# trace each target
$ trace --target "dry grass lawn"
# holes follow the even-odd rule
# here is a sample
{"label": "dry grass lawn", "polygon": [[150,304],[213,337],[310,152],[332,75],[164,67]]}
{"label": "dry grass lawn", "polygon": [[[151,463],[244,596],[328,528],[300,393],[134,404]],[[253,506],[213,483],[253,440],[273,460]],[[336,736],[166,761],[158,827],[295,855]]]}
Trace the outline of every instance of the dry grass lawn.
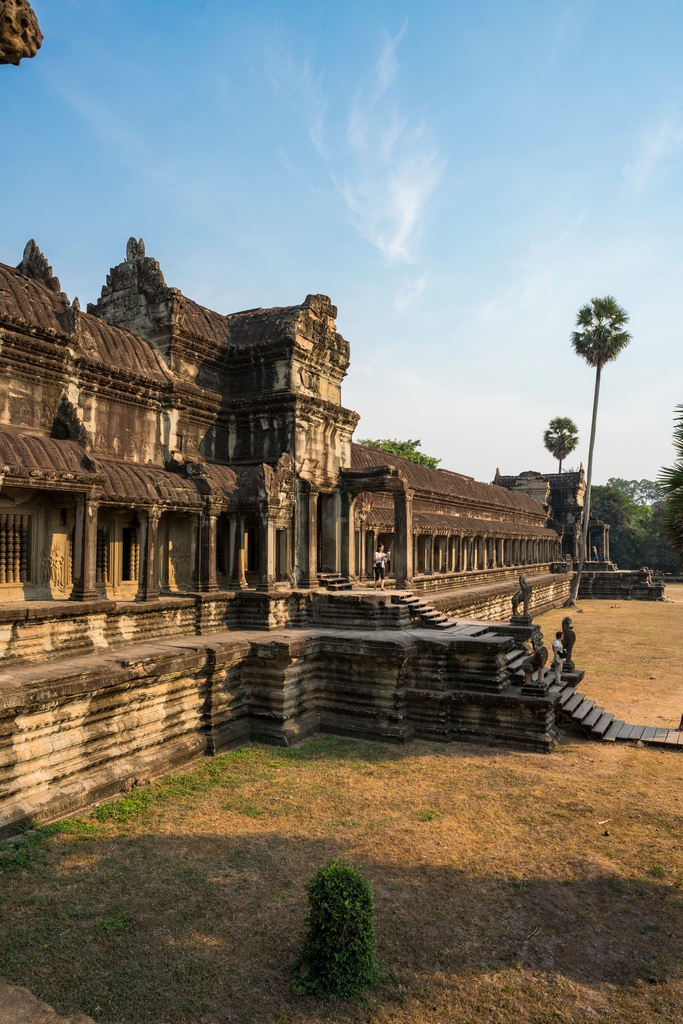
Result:
{"label": "dry grass lawn", "polygon": [[[343,1021],[389,1024],[489,1024],[600,1021],[628,1023],[683,1020],[683,752],[598,744],[568,734],[558,753],[532,755],[474,746],[417,743],[407,749],[336,739],[315,740],[291,751],[255,748],[230,753],[37,836],[0,875],[2,930],[0,976],[28,987],[63,1013],[81,1010],[101,1024],[146,1022],[308,1024]],[[328,1004],[292,994],[289,971],[301,944],[306,910],[304,882],[318,866],[337,854],[357,865],[373,883],[382,981],[361,1000]],[[588,692],[612,709],[659,725],[659,714],[676,717],[666,685],[665,652],[676,652],[683,606],[589,603],[575,617],[578,663],[589,666]],[[659,673],[643,705],[638,692],[643,677]],[[614,656],[603,653],[602,643],[614,643]],[[558,612],[543,619],[546,634]],[[631,660],[623,673],[627,636]]]}

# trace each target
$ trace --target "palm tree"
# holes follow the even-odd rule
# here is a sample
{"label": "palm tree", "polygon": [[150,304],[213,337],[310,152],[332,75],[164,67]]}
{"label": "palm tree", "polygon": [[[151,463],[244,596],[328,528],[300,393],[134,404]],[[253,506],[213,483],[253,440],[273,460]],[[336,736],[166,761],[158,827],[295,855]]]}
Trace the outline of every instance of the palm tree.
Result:
{"label": "palm tree", "polygon": [[679,563],[683,568],[683,406],[677,406],[676,411],[677,415],[675,419],[673,443],[677,458],[672,467],[661,471],[659,477],[659,482],[665,494],[664,517],[664,529],[671,547],[675,554]]}
{"label": "palm tree", "polygon": [[543,437],[545,447],[559,462],[559,473],[561,474],[563,460],[575,450],[579,442],[578,429],[575,423],[568,417],[556,417],[550,421],[548,427],[545,431]]}
{"label": "palm tree", "polygon": [[631,336],[623,327],[630,320],[627,312],[619,306],[611,295],[603,298],[594,298],[579,310],[575,324],[581,329],[572,333],[571,343],[576,353],[596,370],[595,384],[582,530],[578,570],[574,578],[570,595],[564,606],[573,607],[578,594],[584,563],[590,515],[591,485],[597,417],[602,367],[607,363],[614,361],[631,340]]}

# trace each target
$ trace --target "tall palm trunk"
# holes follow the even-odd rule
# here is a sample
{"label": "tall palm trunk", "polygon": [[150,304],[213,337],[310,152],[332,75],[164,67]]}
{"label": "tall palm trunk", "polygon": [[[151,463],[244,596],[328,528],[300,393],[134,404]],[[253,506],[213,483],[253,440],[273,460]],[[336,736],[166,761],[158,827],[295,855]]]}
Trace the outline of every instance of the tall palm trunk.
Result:
{"label": "tall palm trunk", "polygon": [[588,461],[583,523],[579,556],[579,565],[572,584],[570,595],[564,606],[573,607],[576,602],[580,585],[580,581],[584,566],[589,526],[593,461],[600,387],[601,371],[602,367],[599,362],[596,368],[596,376]]}

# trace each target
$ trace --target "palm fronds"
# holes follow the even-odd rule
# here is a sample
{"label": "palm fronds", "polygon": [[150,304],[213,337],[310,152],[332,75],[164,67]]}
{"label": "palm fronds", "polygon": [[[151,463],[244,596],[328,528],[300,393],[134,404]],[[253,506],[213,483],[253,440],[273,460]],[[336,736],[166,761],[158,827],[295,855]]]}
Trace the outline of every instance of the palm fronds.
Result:
{"label": "palm fronds", "polygon": [[663,468],[659,475],[658,481],[664,493],[664,531],[681,567],[683,568],[683,405],[676,406],[676,414],[674,422],[673,444],[676,456],[673,466],[669,468]]}
{"label": "palm fronds", "polygon": [[594,298],[580,309],[577,315],[576,325],[583,329],[572,333],[571,342],[575,352],[591,366],[600,367],[615,359],[631,340],[631,335],[623,327],[629,320],[628,313],[618,305],[614,297],[608,295],[602,298]]}

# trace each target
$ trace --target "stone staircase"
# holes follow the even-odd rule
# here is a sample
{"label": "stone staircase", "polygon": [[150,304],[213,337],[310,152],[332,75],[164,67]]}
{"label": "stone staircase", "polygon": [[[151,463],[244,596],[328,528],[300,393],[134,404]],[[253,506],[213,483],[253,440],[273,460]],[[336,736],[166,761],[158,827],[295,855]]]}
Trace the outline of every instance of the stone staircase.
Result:
{"label": "stone staircase", "polygon": [[432,629],[447,629],[457,625],[457,620],[449,617],[424,600],[410,593],[397,595],[395,599],[399,604],[408,608],[412,619],[417,619],[424,627]]}
{"label": "stone staircase", "polygon": [[683,750],[683,732],[671,729],[633,725],[620,720],[580,692],[575,685],[566,685],[559,694],[560,712],[562,718],[581,730],[593,740],[613,742],[640,741],[645,744]]}
{"label": "stone staircase", "polygon": [[320,573],[318,576],[319,584],[329,591],[340,591],[352,589],[352,584],[348,578],[337,573]]}

